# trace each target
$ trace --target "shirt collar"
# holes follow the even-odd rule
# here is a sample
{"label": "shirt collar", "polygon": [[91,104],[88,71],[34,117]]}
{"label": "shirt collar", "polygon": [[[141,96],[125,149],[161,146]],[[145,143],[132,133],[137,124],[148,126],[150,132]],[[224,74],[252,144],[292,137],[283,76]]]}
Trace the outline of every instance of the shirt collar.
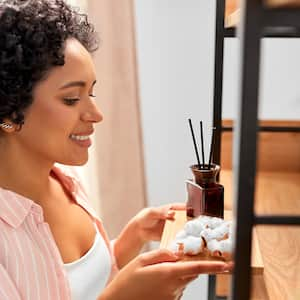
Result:
{"label": "shirt collar", "polygon": [[0,218],[13,227],[16,228],[21,225],[31,209],[31,208],[34,203],[33,201],[18,194],[9,190],[4,189],[0,188]]}
{"label": "shirt collar", "polygon": [[[43,221],[43,212],[42,207],[30,199],[23,196],[12,191],[4,189],[0,187],[0,219],[2,219],[11,226],[15,228],[19,227],[24,221],[30,211],[33,211],[40,216],[39,220]],[[88,205],[87,201],[87,196],[83,188],[81,183],[76,176],[65,170],[61,168],[54,164],[52,170],[56,175],[61,183],[70,193],[73,197],[74,201],[81,206],[95,219],[97,218],[96,212]]]}

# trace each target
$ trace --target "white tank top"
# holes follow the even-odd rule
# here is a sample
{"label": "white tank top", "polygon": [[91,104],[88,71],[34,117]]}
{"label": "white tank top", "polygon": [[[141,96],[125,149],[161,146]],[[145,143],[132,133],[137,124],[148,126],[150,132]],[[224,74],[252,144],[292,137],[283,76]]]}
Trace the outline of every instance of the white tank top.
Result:
{"label": "white tank top", "polygon": [[105,242],[102,236],[99,232],[96,223],[94,223],[96,230],[96,234],[94,242],[92,246],[86,254],[79,259],[73,262],[64,264],[68,277],[72,295],[72,300],[96,300],[106,285],[111,272],[111,257],[109,251]]}

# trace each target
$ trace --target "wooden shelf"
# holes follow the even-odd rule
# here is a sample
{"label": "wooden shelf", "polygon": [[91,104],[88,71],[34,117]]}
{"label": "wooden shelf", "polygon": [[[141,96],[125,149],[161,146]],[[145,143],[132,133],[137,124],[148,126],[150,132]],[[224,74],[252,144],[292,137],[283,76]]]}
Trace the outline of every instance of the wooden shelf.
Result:
{"label": "wooden shelf", "polygon": [[[255,226],[264,265],[264,272],[263,276],[265,287],[267,294],[262,298],[253,297],[260,300],[274,299],[300,299],[300,226],[263,226]],[[258,172],[256,181],[255,210],[256,214],[285,214],[300,215],[300,172]],[[232,206],[232,172],[229,170],[222,170],[220,180],[225,188],[225,208],[230,209]],[[257,277],[254,281],[254,286],[260,283]],[[264,287],[262,286],[257,288],[263,291]]]}
{"label": "wooden shelf", "polygon": [[264,4],[268,7],[275,8],[299,8],[300,6],[300,0],[264,0]]}
{"label": "wooden shelf", "polygon": [[[281,38],[286,38],[284,37],[291,38],[295,37],[299,38],[300,36],[300,30],[298,26],[279,26],[278,24],[275,26],[267,26],[263,29],[262,33],[262,37]],[[240,21],[240,9],[236,9],[235,11],[228,14],[225,13],[224,28],[224,36],[227,37],[235,37],[236,35],[236,29]],[[299,7],[300,9],[300,3],[299,5],[298,9]]]}
{"label": "wooden shelf", "polygon": [[[257,165],[257,171],[287,172],[291,173],[296,172],[300,172],[300,132],[261,132],[258,134]],[[227,131],[223,131],[222,136],[221,165],[223,170],[232,168],[232,156],[233,132]],[[262,126],[288,127],[295,128],[300,127],[300,121],[284,120],[265,120],[258,123]],[[232,120],[223,120],[222,123],[222,127],[233,126]]]}
{"label": "wooden shelf", "polygon": [[232,12],[232,13],[225,16],[225,20],[224,25],[225,28],[231,28],[235,27],[239,24],[240,16],[240,9],[235,10],[237,11]]}

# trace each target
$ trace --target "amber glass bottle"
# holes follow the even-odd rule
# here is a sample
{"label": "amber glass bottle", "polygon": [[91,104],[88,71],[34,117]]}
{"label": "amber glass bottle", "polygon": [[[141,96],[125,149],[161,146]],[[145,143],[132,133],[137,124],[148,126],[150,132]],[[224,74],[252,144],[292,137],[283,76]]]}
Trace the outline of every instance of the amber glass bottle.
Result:
{"label": "amber glass bottle", "polygon": [[221,184],[217,183],[216,178],[220,170],[220,166],[215,164],[211,164],[209,169],[208,165],[204,165],[204,168],[199,169],[198,165],[193,165],[190,167],[192,171],[194,176],[194,180],[186,180],[188,196],[187,205],[187,217],[196,217],[200,215],[205,215],[218,217],[223,219],[224,213],[224,188]]}

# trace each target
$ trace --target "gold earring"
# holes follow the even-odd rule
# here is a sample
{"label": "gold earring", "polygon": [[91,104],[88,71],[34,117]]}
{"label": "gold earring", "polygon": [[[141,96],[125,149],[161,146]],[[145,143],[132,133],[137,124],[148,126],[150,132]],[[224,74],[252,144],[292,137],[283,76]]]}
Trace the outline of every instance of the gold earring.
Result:
{"label": "gold earring", "polygon": [[0,127],[4,128],[5,129],[11,129],[14,127],[12,125],[4,122],[2,123],[0,123]]}

